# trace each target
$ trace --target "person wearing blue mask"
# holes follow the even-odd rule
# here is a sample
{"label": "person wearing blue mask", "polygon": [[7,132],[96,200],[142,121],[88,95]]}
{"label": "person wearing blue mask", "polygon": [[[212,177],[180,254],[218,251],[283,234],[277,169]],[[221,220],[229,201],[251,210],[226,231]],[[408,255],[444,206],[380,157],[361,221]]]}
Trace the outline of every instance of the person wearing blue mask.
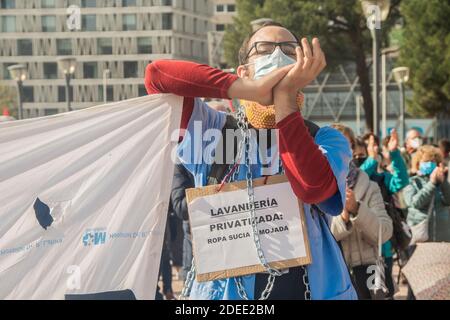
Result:
{"label": "person wearing blue mask", "polygon": [[341,250],[329,229],[331,218],[341,213],[345,203],[345,185],[352,154],[347,140],[339,131],[329,127],[321,128],[303,119],[300,111],[303,99],[302,89],[312,82],[327,65],[318,38],[313,39],[312,47],[305,37],[300,40],[290,31],[278,23],[271,22],[265,24],[246,38],[239,52],[240,65],[235,75],[204,65],[191,62],[162,60],[152,62],[146,67],[145,83],[148,94],[171,93],[184,97],[181,124],[182,134],[178,147],[178,157],[186,169],[193,175],[196,187],[219,183],[223,180],[215,174],[215,159],[204,159],[201,150],[210,149],[215,140],[195,139],[196,129],[202,134],[211,129],[222,130],[233,122],[229,115],[209,108],[199,97],[233,99],[240,100],[240,108],[246,117],[240,119],[253,129],[276,130],[278,139],[271,139],[266,147],[271,156],[264,165],[259,143],[257,139],[249,141],[250,149],[256,154],[249,156],[257,161],[248,167],[239,159],[235,159],[234,167],[239,167],[229,176],[230,181],[246,180],[250,174],[254,178],[285,173],[294,193],[304,204],[305,216],[311,251],[312,263],[303,267],[295,267],[284,270],[274,277],[266,273],[202,282],[193,281],[192,286],[187,286],[190,299],[233,300],[266,298],[271,299],[357,299]]}
{"label": "person wearing blue mask", "polygon": [[426,222],[428,226],[428,241],[439,242],[450,242],[450,213],[449,209],[450,203],[450,185],[447,178],[448,170],[442,162],[442,156],[438,148],[430,145],[426,145],[419,148],[412,160],[412,167],[418,174],[411,178],[411,183],[404,190],[404,200],[408,207],[408,213],[407,222],[412,227],[413,233],[413,239],[415,238],[414,231],[414,227]]}

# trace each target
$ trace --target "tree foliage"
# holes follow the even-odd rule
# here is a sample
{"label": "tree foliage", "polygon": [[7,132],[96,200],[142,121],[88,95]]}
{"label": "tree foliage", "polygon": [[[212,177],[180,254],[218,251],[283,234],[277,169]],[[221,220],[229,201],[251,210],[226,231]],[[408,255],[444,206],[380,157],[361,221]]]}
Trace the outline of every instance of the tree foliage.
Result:
{"label": "tree foliage", "polygon": [[410,80],[408,84],[413,90],[413,99],[408,102],[408,111],[419,116],[434,116],[443,113],[450,115],[450,27],[449,21],[450,13],[450,5],[449,1],[433,0],[410,0],[402,2],[401,11],[405,24],[402,37],[401,54],[399,64],[410,68]]}
{"label": "tree foliage", "polygon": [[[311,38],[315,35],[319,38],[327,58],[328,68],[332,68],[341,63],[355,63],[364,102],[364,108],[366,116],[366,127],[372,129],[372,122],[373,106],[369,74],[370,60],[366,59],[371,56],[372,45],[370,32],[366,24],[366,19],[363,14],[360,2],[355,0],[248,0],[236,0],[238,14],[233,25],[228,28],[225,35],[225,51],[227,62],[233,66],[237,65],[237,52],[243,40],[251,31],[250,22],[255,19],[264,17],[269,18],[281,23],[300,37]],[[392,0],[390,13],[387,21],[383,23],[382,36],[383,46],[387,46],[388,32],[397,20],[399,16],[398,9],[400,0]]]}

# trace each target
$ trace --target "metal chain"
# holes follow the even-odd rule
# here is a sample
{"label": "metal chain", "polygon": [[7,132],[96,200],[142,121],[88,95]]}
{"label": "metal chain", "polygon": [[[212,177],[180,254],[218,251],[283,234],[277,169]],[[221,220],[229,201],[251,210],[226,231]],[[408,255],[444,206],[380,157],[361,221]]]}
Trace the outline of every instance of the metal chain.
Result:
{"label": "metal chain", "polygon": [[[244,154],[244,162],[246,169],[246,177],[248,200],[249,204],[254,243],[256,247],[258,257],[261,263],[269,274],[267,285],[261,294],[260,300],[265,300],[269,297],[274,285],[275,277],[283,274],[278,270],[273,268],[268,264],[261,246],[261,242],[259,236],[259,232],[257,226],[256,214],[254,204],[255,199],[253,185],[253,180],[250,161],[251,157],[251,145],[250,141],[251,137],[251,132],[248,128],[248,122],[246,121],[243,107],[239,106],[237,114],[237,124],[243,138],[240,143],[237,160],[240,161]],[[248,296],[243,286],[241,277],[234,277],[238,292],[242,299],[248,300]]]}
{"label": "metal chain", "polygon": [[305,300],[311,300],[311,294],[309,281],[309,277],[307,269],[305,266],[302,266],[303,272],[304,270],[303,279],[303,283],[305,286],[305,291],[304,296]]}
{"label": "metal chain", "polygon": [[193,282],[193,281],[195,277],[195,268],[194,259],[193,257],[191,264],[191,268],[187,274],[186,277],[182,291],[179,297],[180,300],[186,300],[189,298]]}
{"label": "metal chain", "polygon": [[[253,237],[259,260],[269,274],[268,280],[265,288],[261,294],[260,300],[267,300],[273,289],[275,278],[281,275],[281,271],[273,268],[268,264],[261,246],[261,242],[259,236],[259,232],[257,226],[256,214],[254,206],[254,193],[250,159],[251,153],[251,145],[250,141],[251,137],[251,133],[248,127],[248,123],[245,118],[245,114],[242,106],[239,106],[237,114],[237,123],[243,138],[239,145],[238,154],[236,158],[239,162],[244,154],[244,162],[246,169],[246,178],[248,199],[250,211]],[[193,258],[191,268],[187,275],[180,297],[181,301],[189,297],[195,275],[195,269],[194,260]],[[243,300],[250,300],[242,283],[241,277],[236,277],[234,278],[238,291],[238,293]],[[306,268],[302,267],[304,271],[303,280],[305,287],[305,300],[311,300],[311,294],[308,274]],[[235,171],[234,176],[235,178],[236,173]]]}

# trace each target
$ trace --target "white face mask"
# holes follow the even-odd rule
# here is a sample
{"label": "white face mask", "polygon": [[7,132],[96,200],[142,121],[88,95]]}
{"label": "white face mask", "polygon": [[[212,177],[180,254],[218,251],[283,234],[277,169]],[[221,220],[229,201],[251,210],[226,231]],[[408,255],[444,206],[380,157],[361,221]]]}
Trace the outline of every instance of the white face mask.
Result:
{"label": "white face mask", "polygon": [[410,143],[411,148],[416,149],[417,149],[422,146],[422,139],[418,137],[413,139],[411,139],[409,145]]}
{"label": "white face mask", "polygon": [[255,69],[254,80],[258,79],[271,72],[282,67],[295,63],[296,63],[296,60],[288,56],[278,47],[277,47],[272,54],[263,56],[255,59],[253,62],[246,64],[248,65],[255,64]]}

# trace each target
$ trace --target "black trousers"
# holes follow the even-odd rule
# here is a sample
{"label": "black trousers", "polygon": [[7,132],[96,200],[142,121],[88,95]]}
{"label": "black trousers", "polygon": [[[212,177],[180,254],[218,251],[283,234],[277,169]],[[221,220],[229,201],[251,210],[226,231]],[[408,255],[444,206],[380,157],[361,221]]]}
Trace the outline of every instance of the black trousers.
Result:
{"label": "black trousers", "polygon": [[372,300],[371,295],[369,289],[367,285],[367,280],[370,275],[367,272],[368,265],[363,265],[361,266],[357,266],[352,268],[353,274],[353,284],[358,296],[359,301],[360,300]]}
{"label": "black trousers", "polygon": [[[273,289],[270,294],[268,298],[270,300],[305,300],[304,296],[306,289],[303,280],[304,271],[302,267],[289,268],[289,272],[280,276],[275,278]],[[267,284],[269,274],[265,273],[259,273],[255,275],[255,292],[254,298],[255,300],[259,299],[261,295]]]}

